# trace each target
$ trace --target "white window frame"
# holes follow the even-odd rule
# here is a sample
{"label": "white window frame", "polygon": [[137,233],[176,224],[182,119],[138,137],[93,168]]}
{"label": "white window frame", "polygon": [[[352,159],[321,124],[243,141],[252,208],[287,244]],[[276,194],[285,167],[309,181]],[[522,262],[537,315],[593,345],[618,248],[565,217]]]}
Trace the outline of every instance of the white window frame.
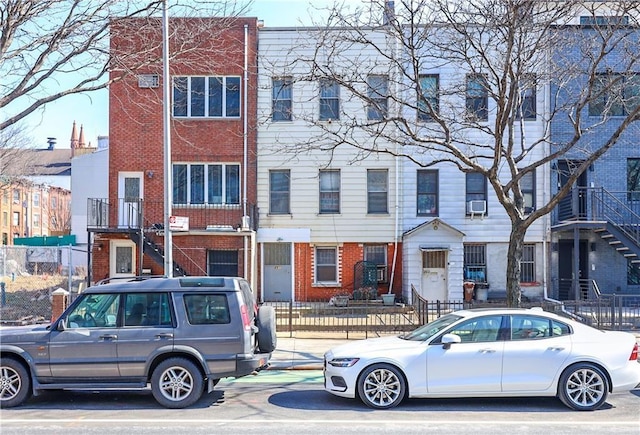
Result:
{"label": "white window frame", "polygon": [[[338,284],[338,270],[339,254],[337,246],[316,246],[314,249],[314,279],[315,283],[320,284]],[[334,250],[334,257],[335,261],[331,264],[327,263],[320,263],[318,257],[319,257],[318,252],[319,250],[324,251]],[[319,267],[329,268],[333,267],[334,271],[334,280],[319,280]]]}

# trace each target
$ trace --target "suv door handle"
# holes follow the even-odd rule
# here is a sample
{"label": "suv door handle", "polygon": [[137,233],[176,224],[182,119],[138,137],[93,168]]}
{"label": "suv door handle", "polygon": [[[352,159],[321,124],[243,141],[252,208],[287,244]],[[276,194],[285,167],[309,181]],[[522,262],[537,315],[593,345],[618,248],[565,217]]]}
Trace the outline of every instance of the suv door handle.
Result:
{"label": "suv door handle", "polygon": [[113,334],[107,334],[99,336],[100,339],[104,341],[110,341],[117,340],[117,335]]}
{"label": "suv door handle", "polygon": [[169,339],[173,338],[173,333],[161,333],[155,335],[155,338],[160,339]]}

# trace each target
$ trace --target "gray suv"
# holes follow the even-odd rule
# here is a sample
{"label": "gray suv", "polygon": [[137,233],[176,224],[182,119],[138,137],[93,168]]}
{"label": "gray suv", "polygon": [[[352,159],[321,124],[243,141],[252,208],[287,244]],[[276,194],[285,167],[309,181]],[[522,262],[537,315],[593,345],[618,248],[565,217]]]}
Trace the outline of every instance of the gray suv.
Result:
{"label": "gray suv", "polygon": [[0,407],[19,406],[33,394],[52,389],[80,389],[145,388],[150,384],[153,395],[160,404],[169,408],[184,408],[196,402],[205,390],[210,393],[221,378],[245,376],[266,367],[276,346],[275,313],[271,306],[258,306],[250,286],[244,279],[229,277],[183,277],[179,278],[156,278],[93,286],[81,294],[58,319],[49,325],[0,327]]}

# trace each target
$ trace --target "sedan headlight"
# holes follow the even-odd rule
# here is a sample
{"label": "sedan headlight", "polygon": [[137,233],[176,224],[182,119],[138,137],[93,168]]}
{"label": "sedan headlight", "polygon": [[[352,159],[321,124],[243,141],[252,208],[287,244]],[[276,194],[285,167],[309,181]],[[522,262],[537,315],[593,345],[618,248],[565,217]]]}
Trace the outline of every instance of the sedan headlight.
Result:
{"label": "sedan headlight", "polygon": [[327,362],[329,364],[335,367],[350,367],[357,363],[359,360],[359,358],[335,358]]}

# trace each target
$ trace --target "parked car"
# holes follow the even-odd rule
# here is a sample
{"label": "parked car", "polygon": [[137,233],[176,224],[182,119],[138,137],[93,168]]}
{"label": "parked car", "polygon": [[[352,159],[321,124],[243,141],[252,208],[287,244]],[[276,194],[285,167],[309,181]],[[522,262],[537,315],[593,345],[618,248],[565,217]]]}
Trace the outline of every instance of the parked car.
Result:
{"label": "parked car", "polygon": [[638,361],[638,345],[633,334],[616,331],[602,331],[566,318],[536,308],[532,309],[488,309],[462,310],[445,315],[405,335],[364,340],[335,347],[324,354],[325,390],[338,396],[350,398],[359,397],[369,408],[384,409],[395,407],[407,397],[423,398],[557,396],[565,405],[575,410],[596,410],[606,402],[609,393],[633,390],[640,382],[640,365]]}
{"label": "parked car", "polygon": [[184,277],[180,278],[157,278],[93,286],[83,292],[59,318],[51,324],[0,328],[0,407],[19,406],[33,394],[52,389],[72,389],[145,388],[150,384],[153,396],[162,405],[169,408],[184,408],[196,402],[205,389],[210,393],[221,378],[245,376],[266,367],[276,344],[274,309],[268,306],[257,307],[255,296],[246,280],[232,277]]}

